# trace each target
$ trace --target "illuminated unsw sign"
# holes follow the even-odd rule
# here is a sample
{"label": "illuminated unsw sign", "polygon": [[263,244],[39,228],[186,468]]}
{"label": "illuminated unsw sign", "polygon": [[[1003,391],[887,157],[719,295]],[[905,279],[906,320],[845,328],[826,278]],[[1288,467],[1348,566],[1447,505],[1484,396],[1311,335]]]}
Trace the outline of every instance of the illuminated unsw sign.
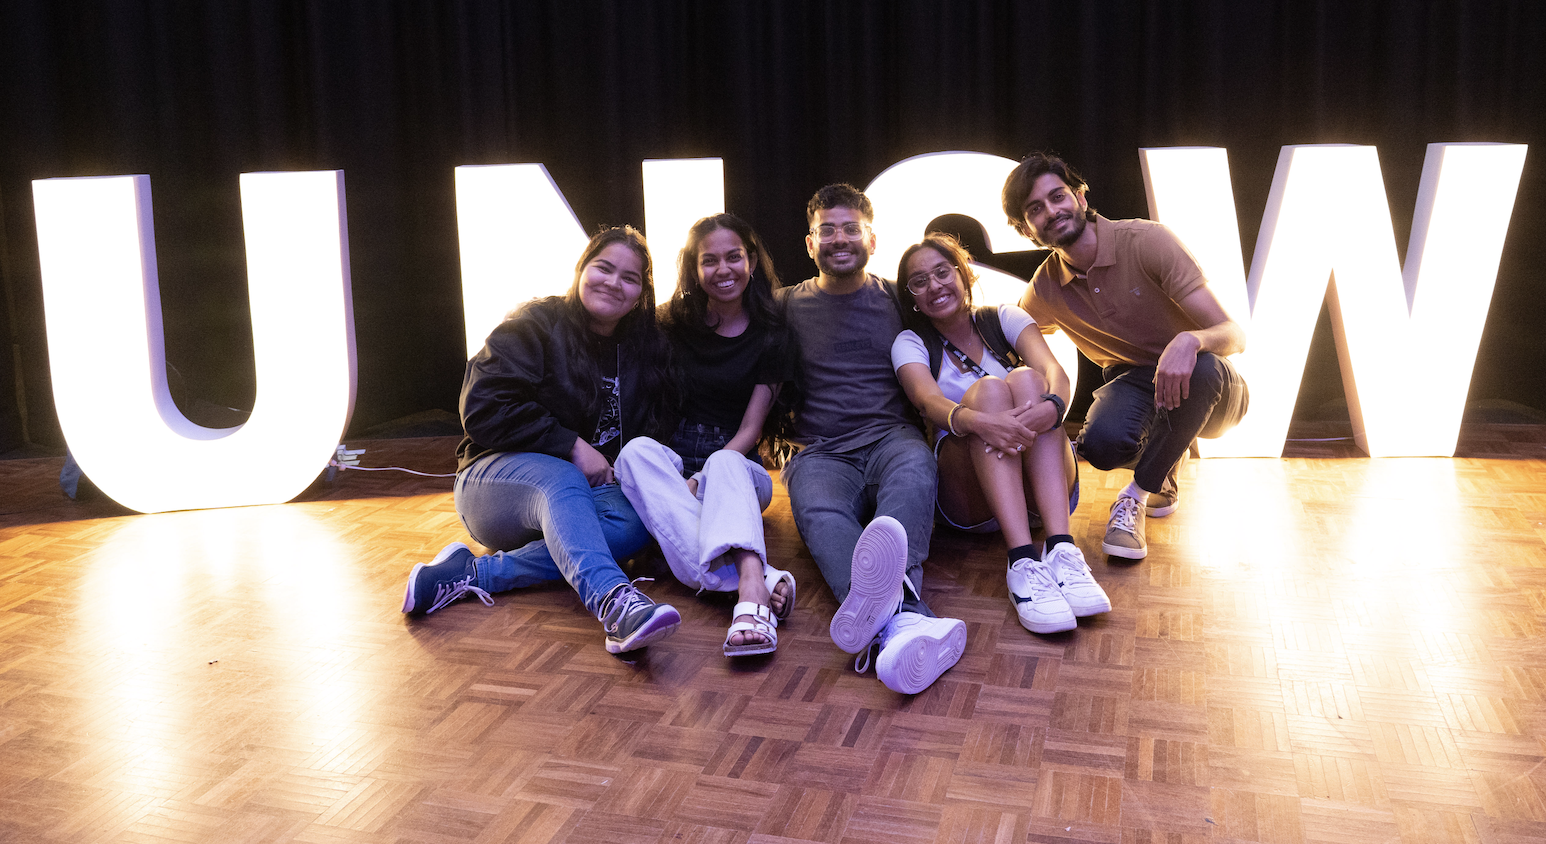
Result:
{"label": "illuminated unsw sign", "polygon": [[[1290,146],[1282,150],[1249,276],[1243,270],[1225,151],[1217,148],[1166,148],[1140,152],[1152,216],[1170,225],[1197,255],[1223,303],[1247,329],[1250,350],[1238,359],[1253,391],[1251,413],[1235,431],[1208,446],[1210,455],[1279,456],[1321,302],[1329,295],[1344,379],[1359,444],[1374,455],[1451,455],[1523,163],[1523,144],[1434,144],[1424,166],[1406,267],[1400,267],[1375,149],[1361,146]],[[85,471],[110,497],[141,511],[272,503],[294,497],[326,464],[351,412],[354,394],[354,348],[341,172],[245,174],[241,177],[258,382],[257,404],[241,428],[219,431],[194,427],[173,407],[166,388],[147,176],[39,180],[34,185],[55,399],[66,438]],[[514,164],[455,169],[467,348],[471,354],[509,309],[531,297],[565,292],[585,233],[542,164]],[[981,153],[947,152],[909,158],[883,172],[865,189],[877,206],[875,271],[890,276],[900,253],[938,215],[963,214],[979,221],[994,253],[1038,248],[1004,224],[997,197],[1014,161]],[[671,287],[677,249],[693,219],[723,210],[723,168],[719,158],[644,162],[646,221],[662,299]],[[1025,281],[979,265],[978,302],[1017,301]],[[1053,348],[1071,374],[1076,372],[1071,344],[1054,337]]]}

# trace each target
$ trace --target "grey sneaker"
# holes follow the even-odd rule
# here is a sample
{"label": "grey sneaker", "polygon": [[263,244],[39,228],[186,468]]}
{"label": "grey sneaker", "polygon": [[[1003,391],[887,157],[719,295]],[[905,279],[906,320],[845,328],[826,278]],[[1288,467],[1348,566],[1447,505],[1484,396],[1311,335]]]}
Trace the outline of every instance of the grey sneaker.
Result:
{"label": "grey sneaker", "polygon": [[444,547],[431,562],[416,564],[409,575],[402,612],[409,614],[428,614],[470,596],[475,596],[487,606],[494,606],[490,595],[476,585],[475,557],[465,543],[455,542]]}
{"label": "grey sneaker", "polygon": [[1111,508],[1107,529],[1102,544],[1102,551],[1109,555],[1133,560],[1145,558],[1147,552],[1145,536],[1145,508],[1135,499],[1126,495],[1119,495]]}
{"label": "grey sneaker", "polygon": [[642,593],[631,582],[615,586],[602,601],[601,618],[605,632],[605,648],[610,653],[616,654],[641,648],[665,638],[674,633],[681,621],[678,611],[670,605],[657,604]]}
{"label": "grey sneaker", "polygon": [[1074,545],[1064,542],[1058,544],[1044,554],[1044,562],[1054,577],[1074,616],[1085,617],[1111,611],[1110,599],[1095,579],[1081,551]]}

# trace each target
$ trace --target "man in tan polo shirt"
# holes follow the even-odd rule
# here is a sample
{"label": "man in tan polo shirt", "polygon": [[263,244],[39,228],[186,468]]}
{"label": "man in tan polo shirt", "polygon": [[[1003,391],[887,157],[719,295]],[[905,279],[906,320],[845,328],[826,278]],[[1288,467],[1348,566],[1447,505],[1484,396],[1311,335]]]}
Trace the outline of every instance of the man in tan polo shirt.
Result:
{"label": "man in tan polo shirt", "polygon": [[1212,293],[1197,261],[1167,227],[1149,220],[1109,220],[1096,214],[1086,201],[1087,183],[1059,157],[1039,152],[1027,156],[1006,180],[1002,195],[1003,209],[1015,229],[1053,252],[1033,277],[1020,304],[1043,328],[1062,328],[1083,354],[1102,367],[1102,386],[1096,389],[1078,444],[1079,452],[1096,469],[1133,468],[1133,479],[1113,503],[1102,549],[1109,555],[1132,559],[1146,557],[1145,516],[1169,516],[1179,504],[1176,470],[1197,436],[1216,437],[1238,424],[1248,405],[1248,388],[1227,357],[1245,349],[1245,334]]}

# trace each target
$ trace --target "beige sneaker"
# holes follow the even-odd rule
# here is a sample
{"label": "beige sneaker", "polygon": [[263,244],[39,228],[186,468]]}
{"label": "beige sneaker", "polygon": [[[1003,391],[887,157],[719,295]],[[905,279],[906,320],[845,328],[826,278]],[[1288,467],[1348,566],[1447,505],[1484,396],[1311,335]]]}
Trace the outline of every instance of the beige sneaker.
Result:
{"label": "beige sneaker", "polygon": [[1119,495],[1111,508],[1107,529],[1102,544],[1102,550],[1109,555],[1129,559],[1143,559],[1147,552],[1145,536],[1145,508],[1135,499],[1126,495]]}

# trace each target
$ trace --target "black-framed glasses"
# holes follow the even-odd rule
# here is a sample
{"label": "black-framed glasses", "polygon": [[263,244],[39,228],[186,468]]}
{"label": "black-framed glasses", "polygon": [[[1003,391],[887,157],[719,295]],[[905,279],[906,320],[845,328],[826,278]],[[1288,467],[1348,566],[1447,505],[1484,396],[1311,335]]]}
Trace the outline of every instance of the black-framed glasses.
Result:
{"label": "black-framed glasses", "polygon": [[810,229],[808,233],[816,236],[819,242],[825,243],[833,241],[840,230],[847,238],[856,239],[862,237],[865,232],[866,225],[858,222],[850,222],[841,225],[825,223]]}
{"label": "black-framed glasses", "polygon": [[946,263],[941,263],[928,272],[914,274],[906,280],[907,288],[915,295],[921,294],[927,290],[932,282],[946,283],[951,279],[956,270],[956,266]]}

